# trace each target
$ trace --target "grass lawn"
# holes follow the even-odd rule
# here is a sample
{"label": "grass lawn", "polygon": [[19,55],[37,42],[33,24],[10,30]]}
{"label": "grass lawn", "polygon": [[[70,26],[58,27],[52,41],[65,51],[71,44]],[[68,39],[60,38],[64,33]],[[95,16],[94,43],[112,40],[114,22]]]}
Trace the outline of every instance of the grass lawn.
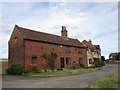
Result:
{"label": "grass lawn", "polygon": [[[73,69],[65,70],[57,71],[53,71],[55,72],[49,71],[45,72],[43,71],[39,73],[32,73],[26,76],[32,76],[35,77],[33,76],[37,77],[36,76],[40,77],[44,77],[57,76],[62,76],[71,75],[84,73],[89,72],[100,70],[103,68],[108,67],[106,66],[99,68],[87,68]],[[11,76],[14,77],[12,76],[19,77],[25,77],[25,75],[11,75],[3,74],[3,78],[5,76],[6,77],[7,75],[7,77]]]}
{"label": "grass lawn", "polygon": [[81,74],[82,73],[94,71],[102,69],[104,67],[100,68],[87,68],[73,69],[65,70],[57,71],[51,72],[53,71],[44,72],[33,74],[28,75],[30,76],[45,76],[43,77],[48,76],[63,76],[77,74]]}
{"label": "grass lawn", "polygon": [[[104,78],[100,79],[96,81],[90,85],[90,88],[118,88],[118,74],[113,74],[115,75],[111,75]],[[119,83],[120,85],[120,81],[119,79]],[[120,75],[120,74],[119,73],[119,75]]]}

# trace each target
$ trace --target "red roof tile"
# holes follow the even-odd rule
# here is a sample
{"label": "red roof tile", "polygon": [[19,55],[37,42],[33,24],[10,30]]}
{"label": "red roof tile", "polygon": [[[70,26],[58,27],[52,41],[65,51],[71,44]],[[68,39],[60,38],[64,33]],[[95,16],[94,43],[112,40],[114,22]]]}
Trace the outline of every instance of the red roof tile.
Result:
{"label": "red roof tile", "polygon": [[51,34],[40,32],[28,29],[20,27],[16,25],[16,26],[21,34],[24,38],[25,39],[32,40],[41,41],[49,43],[57,44],[70,46],[79,47],[84,47],[84,46],[79,40],[70,38],[63,38],[63,37]]}
{"label": "red roof tile", "polygon": [[85,46],[86,44],[86,47],[90,48],[94,51],[96,49],[100,49],[100,46],[98,45],[94,45],[90,42],[85,40],[82,42]]}

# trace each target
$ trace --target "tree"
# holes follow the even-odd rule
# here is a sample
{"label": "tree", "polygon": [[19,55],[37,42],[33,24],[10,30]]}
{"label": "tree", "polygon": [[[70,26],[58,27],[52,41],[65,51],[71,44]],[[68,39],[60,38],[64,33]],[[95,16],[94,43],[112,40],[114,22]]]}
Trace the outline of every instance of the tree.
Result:
{"label": "tree", "polygon": [[45,60],[47,64],[51,69],[53,71],[54,71],[55,65],[55,59],[57,58],[57,54],[53,52],[52,51],[50,55],[49,55],[45,53],[41,56],[44,57]]}
{"label": "tree", "polygon": [[104,61],[105,61],[105,57],[103,56],[101,56],[101,60]]}
{"label": "tree", "polygon": [[103,60],[99,59],[100,60],[95,60],[95,62],[94,62],[96,67],[100,67],[105,66],[105,64]]}

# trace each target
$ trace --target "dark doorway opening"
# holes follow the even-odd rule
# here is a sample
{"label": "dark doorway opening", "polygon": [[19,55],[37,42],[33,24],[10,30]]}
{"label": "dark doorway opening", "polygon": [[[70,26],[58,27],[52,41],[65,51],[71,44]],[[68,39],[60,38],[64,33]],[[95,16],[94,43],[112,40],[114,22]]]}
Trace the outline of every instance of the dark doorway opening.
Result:
{"label": "dark doorway opening", "polygon": [[64,58],[60,58],[61,69],[62,68],[64,68]]}

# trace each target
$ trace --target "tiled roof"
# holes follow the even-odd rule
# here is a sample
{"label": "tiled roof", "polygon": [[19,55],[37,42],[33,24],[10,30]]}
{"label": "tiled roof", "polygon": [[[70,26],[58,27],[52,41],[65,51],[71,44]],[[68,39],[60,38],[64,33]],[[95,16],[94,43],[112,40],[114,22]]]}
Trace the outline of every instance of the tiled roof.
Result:
{"label": "tiled roof", "polygon": [[118,53],[110,53],[110,55],[114,56],[118,55]]}
{"label": "tiled roof", "polygon": [[62,45],[72,46],[77,47],[84,47],[84,46],[79,40],[70,38],[66,38],[56,35],[45,33],[32,30],[20,27],[16,25],[15,27],[17,27],[19,31],[24,38],[25,39],[39,41],[50,43]]}
{"label": "tiled roof", "polygon": [[87,47],[91,49],[93,51],[96,49],[100,49],[100,46],[98,45],[93,45],[91,42],[84,40],[82,43]]}
{"label": "tiled roof", "polygon": [[94,46],[98,49],[100,49],[100,45],[96,45]]}

